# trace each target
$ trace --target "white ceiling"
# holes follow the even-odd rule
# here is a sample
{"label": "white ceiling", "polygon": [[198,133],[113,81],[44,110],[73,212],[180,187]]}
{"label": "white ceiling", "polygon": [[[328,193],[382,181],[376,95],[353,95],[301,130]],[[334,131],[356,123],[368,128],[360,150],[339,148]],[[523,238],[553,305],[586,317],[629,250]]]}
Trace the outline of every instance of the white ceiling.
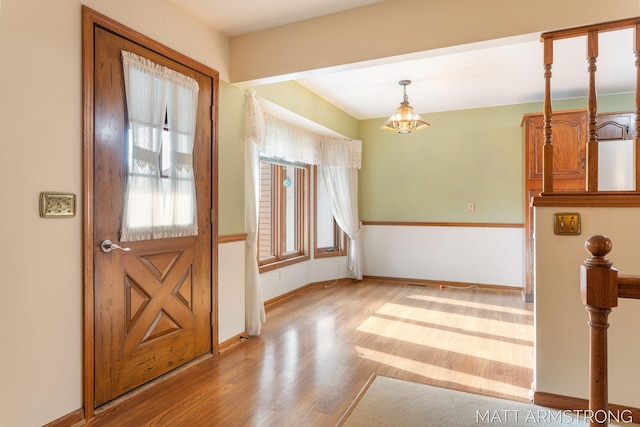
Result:
{"label": "white ceiling", "polygon": [[[390,115],[402,100],[402,87],[397,83],[407,78],[413,82],[407,88],[410,104],[428,121],[425,113],[542,101],[544,90],[542,45],[539,41],[539,34],[529,34],[512,38],[430,51],[344,67],[342,71],[313,72],[299,79],[300,83],[357,119],[381,118]],[[385,0],[173,0],[204,20],[224,34],[233,36],[372,4]],[[598,95],[635,91],[636,72],[631,29],[600,34],[596,81]],[[585,38],[555,41],[552,85],[552,99],[562,99],[586,96],[588,84]]]}

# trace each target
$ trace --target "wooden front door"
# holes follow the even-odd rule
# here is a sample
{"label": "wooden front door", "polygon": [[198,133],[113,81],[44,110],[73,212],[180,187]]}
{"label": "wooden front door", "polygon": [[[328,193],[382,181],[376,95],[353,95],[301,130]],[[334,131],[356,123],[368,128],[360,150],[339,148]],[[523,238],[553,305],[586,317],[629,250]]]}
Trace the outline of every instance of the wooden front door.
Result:
{"label": "wooden front door", "polygon": [[[214,264],[212,257],[212,221],[215,196],[212,189],[214,135],[212,124],[214,78],[180,62],[115,32],[95,25],[93,29],[93,130],[92,134],[93,182],[89,199],[93,200],[91,252],[93,263],[93,348],[94,372],[93,405],[97,407],[200,356],[211,353],[215,344]],[[195,79],[199,86],[197,123],[193,155],[193,168],[196,180],[198,236],[159,239],[131,242],[119,242],[127,176],[127,129],[128,125],[121,56],[121,50],[129,51]],[[104,251],[101,246],[107,246],[106,239],[123,248]]]}

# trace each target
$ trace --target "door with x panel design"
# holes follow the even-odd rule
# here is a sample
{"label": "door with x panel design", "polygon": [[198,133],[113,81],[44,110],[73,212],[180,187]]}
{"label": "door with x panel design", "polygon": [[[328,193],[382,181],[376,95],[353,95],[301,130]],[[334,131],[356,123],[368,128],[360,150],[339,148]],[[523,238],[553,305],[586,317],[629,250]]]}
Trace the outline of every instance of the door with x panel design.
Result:
{"label": "door with x panel design", "polygon": [[[214,199],[212,192],[212,107],[214,98],[212,77],[108,30],[95,25],[94,32],[93,216],[94,316],[94,358],[95,408],[200,356],[212,352],[214,312],[212,301],[212,216]],[[127,173],[127,116],[121,50],[131,52],[196,80],[199,86],[193,162],[197,203],[198,235],[128,242],[120,242]]]}

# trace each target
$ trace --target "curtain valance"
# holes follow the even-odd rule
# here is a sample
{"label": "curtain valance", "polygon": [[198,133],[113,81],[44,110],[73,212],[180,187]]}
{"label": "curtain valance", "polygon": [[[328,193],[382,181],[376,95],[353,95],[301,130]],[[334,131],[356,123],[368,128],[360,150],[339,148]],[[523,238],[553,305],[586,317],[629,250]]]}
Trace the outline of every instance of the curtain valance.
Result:
{"label": "curtain valance", "polygon": [[247,117],[247,139],[252,139],[258,144],[261,156],[293,162],[299,162],[312,165],[333,166],[353,168],[361,168],[362,141],[335,136],[323,135],[283,120],[268,113],[262,104],[266,102],[251,93],[248,97],[248,107],[249,117]]}

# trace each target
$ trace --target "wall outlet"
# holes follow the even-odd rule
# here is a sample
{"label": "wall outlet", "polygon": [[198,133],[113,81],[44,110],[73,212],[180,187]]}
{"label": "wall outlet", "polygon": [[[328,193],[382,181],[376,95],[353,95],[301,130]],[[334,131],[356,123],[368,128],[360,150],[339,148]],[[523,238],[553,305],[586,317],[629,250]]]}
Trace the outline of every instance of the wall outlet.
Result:
{"label": "wall outlet", "polygon": [[471,201],[468,201],[467,204],[467,210],[471,212],[474,212],[475,210],[475,202]]}

